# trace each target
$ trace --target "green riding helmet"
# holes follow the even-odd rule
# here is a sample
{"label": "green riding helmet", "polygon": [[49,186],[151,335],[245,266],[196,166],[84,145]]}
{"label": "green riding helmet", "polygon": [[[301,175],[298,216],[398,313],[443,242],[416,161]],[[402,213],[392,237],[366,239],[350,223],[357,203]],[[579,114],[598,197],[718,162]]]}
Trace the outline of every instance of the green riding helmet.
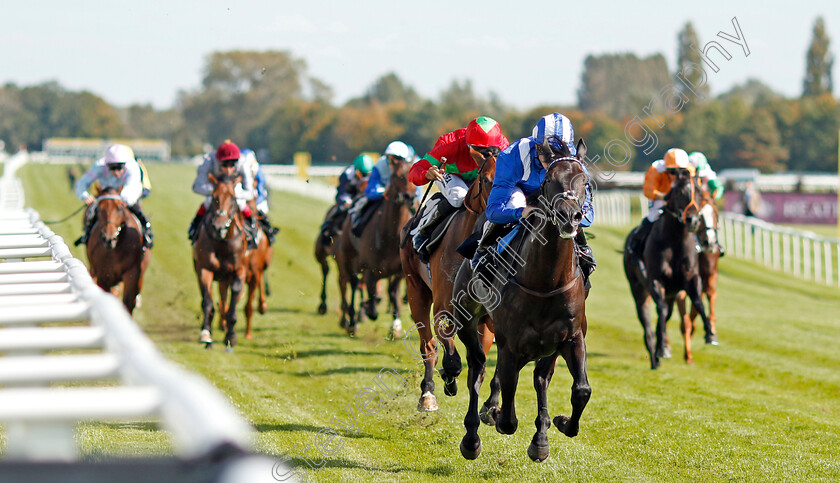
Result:
{"label": "green riding helmet", "polygon": [[358,171],[364,175],[368,175],[372,171],[373,165],[373,161],[371,157],[365,154],[360,154],[353,160],[353,164],[356,171]]}

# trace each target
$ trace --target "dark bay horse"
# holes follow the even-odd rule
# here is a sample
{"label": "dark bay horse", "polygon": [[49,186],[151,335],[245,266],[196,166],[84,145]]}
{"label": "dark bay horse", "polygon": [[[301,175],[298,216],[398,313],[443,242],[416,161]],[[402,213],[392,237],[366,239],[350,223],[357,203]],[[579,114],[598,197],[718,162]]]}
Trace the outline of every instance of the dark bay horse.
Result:
{"label": "dark bay horse", "polygon": [[[651,360],[651,369],[658,369],[661,358],[671,357],[667,339],[666,323],[672,314],[674,302],[679,292],[684,290],[703,321],[706,334],[705,339],[707,344],[718,344],[714,329],[704,311],[701,295],[701,285],[695,235],[698,226],[701,195],[699,183],[687,170],[678,170],[662,214],[652,227],[641,256],[629,253],[628,246],[638,227],[627,236],[624,248],[624,268],[636,306],[637,314],[645,333],[644,340]],[[657,316],[656,336],[654,336],[647,307],[651,298],[655,304]]]}
{"label": "dark bay horse", "polygon": [[[543,146],[544,153],[552,153],[543,185],[526,201],[536,209],[520,224],[519,231],[509,243],[504,255],[514,268],[501,277],[501,271],[491,275],[480,269],[474,275],[468,260],[462,263],[454,284],[454,298],[459,337],[466,347],[468,364],[469,407],[464,422],[466,433],[460,444],[461,454],[468,459],[476,459],[481,451],[481,441],[477,431],[481,420],[492,423],[501,434],[513,434],[518,426],[514,400],[520,371],[529,361],[535,361],[534,384],[537,394],[538,415],[535,421],[536,430],[527,453],[535,461],[545,461],[549,453],[547,431],[551,424],[547,402],[547,391],[558,356],[563,356],[573,379],[571,401],[573,410],[571,417],[559,415],[552,420],[559,431],[570,437],[578,435],[580,418],[592,392],[586,375],[586,355],[585,338],[587,330],[585,303],[587,293],[577,259],[574,238],[580,225],[587,180],[581,161],[586,153],[585,143],[579,141],[576,157],[570,157],[568,148],[556,153],[546,142]],[[483,320],[495,334],[498,351],[496,375],[500,387],[491,387],[491,395],[480,415],[478,407],[479,390],[484,377],[486,359],[477,328]],[[500,390],[502,398],[501,408],[494,407]]]}
{"label": "dark bay horse", "polygon": [[[453,219],[440,245],[432,254],[427,265],[422,263],[410,242],[404,243],[400,251],[403,269],[406,276],[409,307],[421,340],[419,356],[423,359],[425,368],[424,377],[420,385],[421,395],[417,410],[434,411],[439,409],[435,395],[434,372],[438,356],[438,339],[443,347],[443,368],[440,372],[445,384],[444,390],[447,395],[454,395],[457,391],[457,378],[463,366],[454,343],[455,332],[452,317],[453,309],[452,304],[453,284],[459,268],[464,259],[455,249],[473,232],[476,221],[485,209],[495,173],[496,156],[492,156],[484,162],[476,179],[470,187],[465,198],[464,207],[453,215]],[[492,345],[493,335],[490,330],[482,330],[482,343],[486,355]],[[409,222],[403,229],[403,236],[408,236]],[[430,317],[430,310],[434,306],[434,325]]]}
{"label": "dark bay horse", "polygon": [[[193,248],[194,265],[202,298],[203,319],[199,341],[209,348],[213,341],[211,334],[211,326],[215,311],[212,296],[212,283],[217,280],[220,294],[220,315],[224,320],[223,327],[227,330],[224,340],[227,350],[231,351],[237,340],[235,331],[236,317],[236,308],[246,277],[247,265],[247,243],[243,215],[238,206],[234,193],[234,188],[241,180],[240,176],[233,179],[224,177],[218,179],[209,174],[209,180],[214,186],[211,205],[199,227],[199,233]],[[230,293],[230,304],[227,305],[228,289]]]}
{"label": "dark bay horse", "polygon": [[[384,194],[384,199],[365,227],[360,237],[356,237],[351,231],[351,217],[347,216],[342,229],[342,235],[338,238],[335,256],[339,271],[339,287],[342,300],[342,313],[340,324],[347,329],[349,335],[355,335],[357,319],[355,311],[355,295],[359,283],[358,274],[361,274],[368,293],[368,299],[365,303],[365,313],[372,320],[379,318],[376,306],[378,280],[385,278],[389,280],[388,292],[393,318],[390,337],[402,337],[402,329],[399,313],[397,290],[403,275],[399,251],[400,230],[411,216],[411,210],[415,197],[416,186],[409,182],[407,177],[411,164],[406,162],[389,164],[392,172],[389,184]],[[346,290],[348,283],[351,289],[351,300],[348,305],[346,298]]]}
{"label": "dark bay horse", "polygon": [[129,211],[128,207],[115,190],[106,190],[96,199],[96,219],[90,233],[87,249],[91,275],[95,283],[103,289],[110,292],[122,282],[122,300],[129,313],[133,313],[137,297],[141,292],[144,273],[149,264],[151,253],[150,249],[143,250],[143,234],[139,220]]}
{"label": "dark bay horse", "polygon": [[246,317],[246,326],[245,339],[252,339],[251,323],[254,309],[253,304],[254,296],[258,293],[258,304],[257,309],[260,314],[265,314],[267,310],[267,304],[266,300],[268,284],[265,280],[265,272],[270,264],[273,256],[273,248],[269,243],[268,238],[261,229],[258,234],[257,248],[247,250],[247,257],[245,281],[248,287],[248,291],[244,309]]}
{"label": "dark bay horse", "polygon": [[[718,263],[720,256],[719,245],[711,242],[708,238],[705,219],[701,217],[697,231],[697,237],[701,250],[698,255],[699,273],[702,284],[702,293],[706,296],[709,306],[708,316],[712,331],[716,334],[716,305],[718,270]],[[696,318],[699,314],[696,308],[692,305],[689,313],[685,306],[686,292],[682,291],[677,295],[676,302],[682,322],[681,330],[685,343],[685,359],[688,364],[694,363],[691,351],[691,337],[695,329]],[[714,207],[714,200],[704,192],[703,204],[709,204]],[[713,213],[714,229],[718,224],[718,210],[714,208]]]}

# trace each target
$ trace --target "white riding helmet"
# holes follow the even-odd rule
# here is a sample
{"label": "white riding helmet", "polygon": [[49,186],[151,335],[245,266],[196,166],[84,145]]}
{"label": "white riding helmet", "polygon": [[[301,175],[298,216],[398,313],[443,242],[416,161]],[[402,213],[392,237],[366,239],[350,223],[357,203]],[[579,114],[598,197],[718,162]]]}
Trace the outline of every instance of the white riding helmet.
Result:
{"label": "white riding helmet", "polygon": [[401,158],[406,161],[410,161],[411,154],[409,149],[407,145],[400,141],[392,141],[386,148],[384,155],[387,156],[392,155]]}
{"label": "white riding helmet", "polygon": [[118,164],[124,164],[130,161],[134,161],[135,159],[132,149],[128,146],[121,144],[115,144],[108,147],[105,153],[105,165]]}

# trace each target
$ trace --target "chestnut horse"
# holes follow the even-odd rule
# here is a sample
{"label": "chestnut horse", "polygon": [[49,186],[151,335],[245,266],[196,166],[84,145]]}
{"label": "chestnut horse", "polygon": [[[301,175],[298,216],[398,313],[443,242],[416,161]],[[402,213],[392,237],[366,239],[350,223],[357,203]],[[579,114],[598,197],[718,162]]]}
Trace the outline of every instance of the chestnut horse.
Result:
{"label": "chestnut horse", "polygon": [[[585,303],[587,292],[578,263],[574,239],[580,225],[588,178],[582,164],[587,149],[581,140],[577,147],[577,157],[570,157],[568,148],[558,152],[544,142],[543,151],[551,154],[551,162],[539,190],[527,198],[528,205],[536,207],[527,220],[523,220],[502,256],[513,268],[503,277],[501,271],[485,276],[486,270],[480,266],[475,275],[466,259],[461,265],[453,287],[458,314],[458,335],[467,349],[469,405],[464,421],[466,433],[460,444],[461,454],[468,459],[476,459],[482,450],[478,429],[481,420],[495,424],[496,430],[503,434],[514,434],[518,425],[514,401],[520,371],[529,361],[536,361],[534,376],[538,413],[535,423],[537,429],[527,452],[534,461],[544,461],[549,455],[547,431],[552,422],[548,414],[547,391],[558,356],[563,357],[573,378],[571,402],[573,410],[571,417],[559,415],[552,420],[559,431],[570,437],[578,435],[580,418],[592,392],[586,375],[586,355],[585,338],[587,330]],[[495,334],[498,351],[496,375],[500,387],[491,387],[491,396],[480,414],[478,407],[479,390],[484,378],[486,359],[477,328],[483,320]],[[502,398],[501,408],[493,406],[500,390]]]}
{"label": "chestnut horse", "polygon": [[[214,281],[218,282],[220,298],[220,314],[224,319],[224,324],[219,324],[227,330],[224,340],[227,351],[231,351],[237,340],[235,332],[236,316],[236,307],[246,278],[247,264],[247,242],[244,223],[244,216],[238,207],[233,188],[242,181],[240,176],[232,179],[223,176],[217,179],[211,174],[208,179],[214,186],[211,205],[207,213],[200,223],[198,236],[193,246],[194,265],[202,298],[203,319],[199,340],[208,348],[212,345],[211,326],[215,311],[212,296],[212,285]],[[227,305],[228,290],[230,290],[230,305]]]}
{"label": "chestnut horse", "polygon": [[[698,255],[699,273],[702,284],[702,293],[706,295],[709,306],[708,316],[712,331],[716,334],[716,306],[718,270],[718,263],[720,256],[719,246],[708,239],[705,220],[702,216],[697,231],[698,242],[701,250]],[[683,290],[677,295],[676,301],[682,322],[681,330],[685,343],[685,361],[690,364],[694,362],[691,350],[691,338],[695,329],[695,321],[698,313],[692,304],[689,315],[685,305],[686,294]],[[714,228],[717,228],[718,220],[718,212],[715,206],[713,212]],[[714,201],[704,193],[704,204],[709,202],[714,208]]]}
{"label": "chestnut horse", "polygon": [[92,278],[97,285],[109,292],[122,282],[122,300],[129,313],[133,313],[137,297],[141,292],[144,273],[150,261],[151,249],[143,249],[143,234],[139,220],[129,211],[128,207],[115,190],[107,189],[98,197],[94,206],[96,219],[92,227],[86,249]]}
{"label": "chestnut horse", "polygon": [[[690,299],[694,308],[702,318],[706,334],[705,339],[707,344],[717,344],[717,337],[703,307],[695,233],[698,227],[701,192],[698,180],[694,179],[688,171],[683,169],[678,171],[671,188],[662,214],[652,227],[641,256],[630,253],[628,246],[638,227],[631,231],[626,240],[624,250],[624,268],[636,306],[637,315],[644,330],[644,341],[650,357],[651,369],[658,369],[661,358],[670,358],[670,348],[667,341],[666,323],[672,314],[674,302],[679,292],[684,290]],[[651,298],[655,305],[658,319],[655,338],[647,308]]]}
{"label": "chestnut horse", "polygon": [[[470,187],[465,198],[464,207],[453,215],[453,219],[439,246],[430,257],[428,266],[421,262],[410,241],[403,243],[400,253],[407,283],[408,302],[420,339],[420,351],[417,355],[423,360],[425,368],[424,377],[420,385],[421,396],[418,405],[419,411],[434,411],[439,409],[435,395],[434,372],[438,356],[438,340],[442,343],[444,351],[441,375],[444,381],[444,393],[450,396],[457,394],[457,378],[462,369],[462,363],[455,346],[453,338],[455,332],[451,325],[452,303],[453,285],[457,271],[464,259],[455,249],[473,232],[476,221],[485,210],[495,173],[496,156],[492,156],[483,163],[476,179]],[[492,345],[493,335],[489,330],[483,330],[482,343],[486,354]],[[430,310],[433,306],[435,311],[434,326],[430,319]],[[409,223],[403,229],[403,236],[408,237]]]}
{"label": "chestnut horse", "polygon": [[[400,229],[410,218],[416,187],[406,179],[412,164],[405,162],[389,164],[392,174],[382,202],[365,227],[360,238],[353,235],[351,227],[351,217],[347,216],[342,229],[342,233],[337,242],[335,256],[339,271],[339,290],[342,301],[341,305],[342,313],[340,321],[341,326],[346,328],[349,335],[355,335],[357,319],[355,311],[355,297],[359,282],[358,274],[361,274],[368,291],[368,299],[365,304],[366,315],[372,320],[379,318],[376,306],[378,280],[385,278],[389,280],[389,297],[393,318],[390,337],[401,337],[402,326],[399,317],[397,289],[403,276],[399,250]],[[346,298],[346,290],[348,283],[351,288],[351,299],[348,305]]]}
{"label": "chestnut horse", "polygon": [[273,256],[273,248],[269,243],[268,238],[262,230],[258,230],[258,235],[257,248],[249,249],[247,253],[247,259],[245,280],[248,287],[248,292],[245,304],[244,310],[246,317],[246,326],[245,339],[252,339],[251,323],[254,309],[253,305],[254,295],[259,292],[257,309],[260,314],[265,314],[267,310],[267,305],[266,298],[268,290],[268,285],[265,279],[265,271],[270,264]]}

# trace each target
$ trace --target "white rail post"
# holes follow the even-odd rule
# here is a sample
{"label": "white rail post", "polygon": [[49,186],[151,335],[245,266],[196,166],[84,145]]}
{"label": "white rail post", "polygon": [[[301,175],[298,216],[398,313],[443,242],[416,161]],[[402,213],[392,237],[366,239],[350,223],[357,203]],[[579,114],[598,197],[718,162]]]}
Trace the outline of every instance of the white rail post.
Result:
{"label": "white rail post", "polygon": [[813,247],[814,265],[814,281],[821,281],[822,277],[822,273],[824,266],[824,262],[821,249],[821,244],[816,240],[812,240]]}
{"label": "white rail post", "polygon": [[812,263],[811,242],[811,238],[802,238],[803,258],[803,275],[806,280],[812,280],[812,275],[811,268]]}

